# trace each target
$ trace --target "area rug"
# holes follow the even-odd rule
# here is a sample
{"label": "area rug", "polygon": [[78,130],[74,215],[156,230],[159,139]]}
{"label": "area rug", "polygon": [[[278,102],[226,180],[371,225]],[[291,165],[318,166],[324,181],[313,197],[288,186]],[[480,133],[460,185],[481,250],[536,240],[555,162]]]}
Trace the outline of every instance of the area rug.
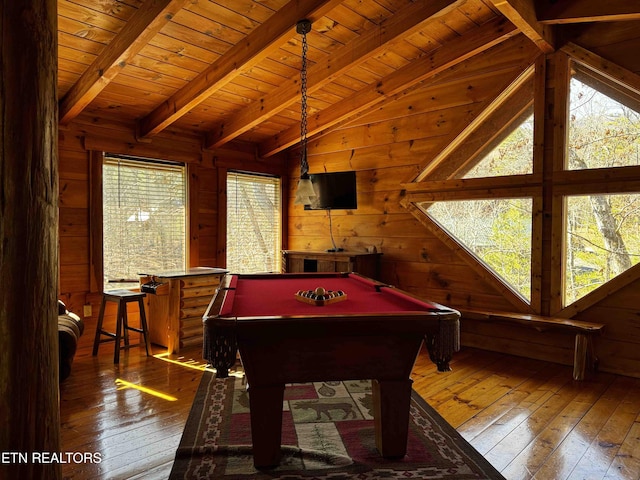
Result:
{"label": "area rug", "polygon": [[321,480],[420,479],[503,479],[499,472],[480,455],[432,408],[414,391],[412,395],[407,455],[399,459],[382,459],[375,446],[370,381],[326,382],[290,385],[286,387],[283,405],[282,460],[280,466],[266,470],[256,470],[253,464],[248,396],[242,376],[217,379],[213,373],[206,371],[199,386],[175,459],[170,479],[239,479]]}

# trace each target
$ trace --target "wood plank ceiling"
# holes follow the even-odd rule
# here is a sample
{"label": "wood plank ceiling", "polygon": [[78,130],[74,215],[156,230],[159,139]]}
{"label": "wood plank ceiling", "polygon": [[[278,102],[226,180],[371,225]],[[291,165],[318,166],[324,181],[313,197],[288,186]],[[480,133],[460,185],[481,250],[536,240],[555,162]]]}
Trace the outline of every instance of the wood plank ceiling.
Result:
{"label": "wood plank ceiling", "polygon": [[163,131],[200,136],[204,148],[216,148],[232,141],[252,142],[261,157],[267,157],[298,143],[300,132],[300,93],[301,39],[294,26],[299,19],[309,18],[314,24],[308,36],[309,139],[362,115],[388,97],[419,84],[424,79],[521,32],[545,52],[551,52],[572,35],[580,34],[593,22],[635,20],[640,17],[637,6],[625,0],[587,0],[579,2],[535,0],[199,0],[58,0],[59,112],[62,127],[79,118],[127,124],[139,141],[148,141]]}

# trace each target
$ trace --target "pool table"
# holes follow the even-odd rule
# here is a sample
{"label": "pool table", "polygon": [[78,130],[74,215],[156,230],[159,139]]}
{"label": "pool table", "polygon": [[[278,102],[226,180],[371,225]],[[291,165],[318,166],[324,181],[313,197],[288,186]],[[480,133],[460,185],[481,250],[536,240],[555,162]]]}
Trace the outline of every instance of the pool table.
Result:
{"label": "pool table", "polygon": [[[372,379],[376,446],[384,457],[401,457],[406,453],[411,385],[410,374],[423,341],[439,370],[447,370],[451,355],[458,347],[459,311],[431,302],[426,302],[396,288],[354,273],[300,273],[296,274],[276,274],[226,275],[203,318],[205,334],[204,356],[217,370],[219,376],[226,376],[235,358],[237,345],[248,382],[254,462],[258,468],[274,466],[279,463],[282,419],[282,406],[285,384],[335,380]],[[346,299],[319,306],[296,298],[298,291],[313,291],[318,288],[343,292]]]}

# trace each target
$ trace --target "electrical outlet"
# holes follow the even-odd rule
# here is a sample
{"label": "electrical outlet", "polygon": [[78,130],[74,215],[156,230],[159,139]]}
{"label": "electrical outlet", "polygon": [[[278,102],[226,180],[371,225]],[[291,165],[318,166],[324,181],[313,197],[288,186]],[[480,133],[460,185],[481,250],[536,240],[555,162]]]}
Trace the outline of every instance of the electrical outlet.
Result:
{"label": "electrical outlet", "polygon": [[87,304],[83,306],[83,314],[85,318],[87,317],[91,317],[92,315],[92,308],[91,304]]}

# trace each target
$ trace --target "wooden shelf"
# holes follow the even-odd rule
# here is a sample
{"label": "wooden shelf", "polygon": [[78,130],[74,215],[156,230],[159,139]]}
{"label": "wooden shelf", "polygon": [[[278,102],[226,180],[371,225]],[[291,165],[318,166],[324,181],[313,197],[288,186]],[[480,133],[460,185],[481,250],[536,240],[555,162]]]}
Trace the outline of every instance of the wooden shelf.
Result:
{"label": "wooden shelf", "polygon": [[283,250],[283,273],[318,272],[357,272],[365,276],[372,278],[379,278],[380,270],[380,258],[383,253],[376,253],[345,251],[337,252],[315,251],[303,251]]}

